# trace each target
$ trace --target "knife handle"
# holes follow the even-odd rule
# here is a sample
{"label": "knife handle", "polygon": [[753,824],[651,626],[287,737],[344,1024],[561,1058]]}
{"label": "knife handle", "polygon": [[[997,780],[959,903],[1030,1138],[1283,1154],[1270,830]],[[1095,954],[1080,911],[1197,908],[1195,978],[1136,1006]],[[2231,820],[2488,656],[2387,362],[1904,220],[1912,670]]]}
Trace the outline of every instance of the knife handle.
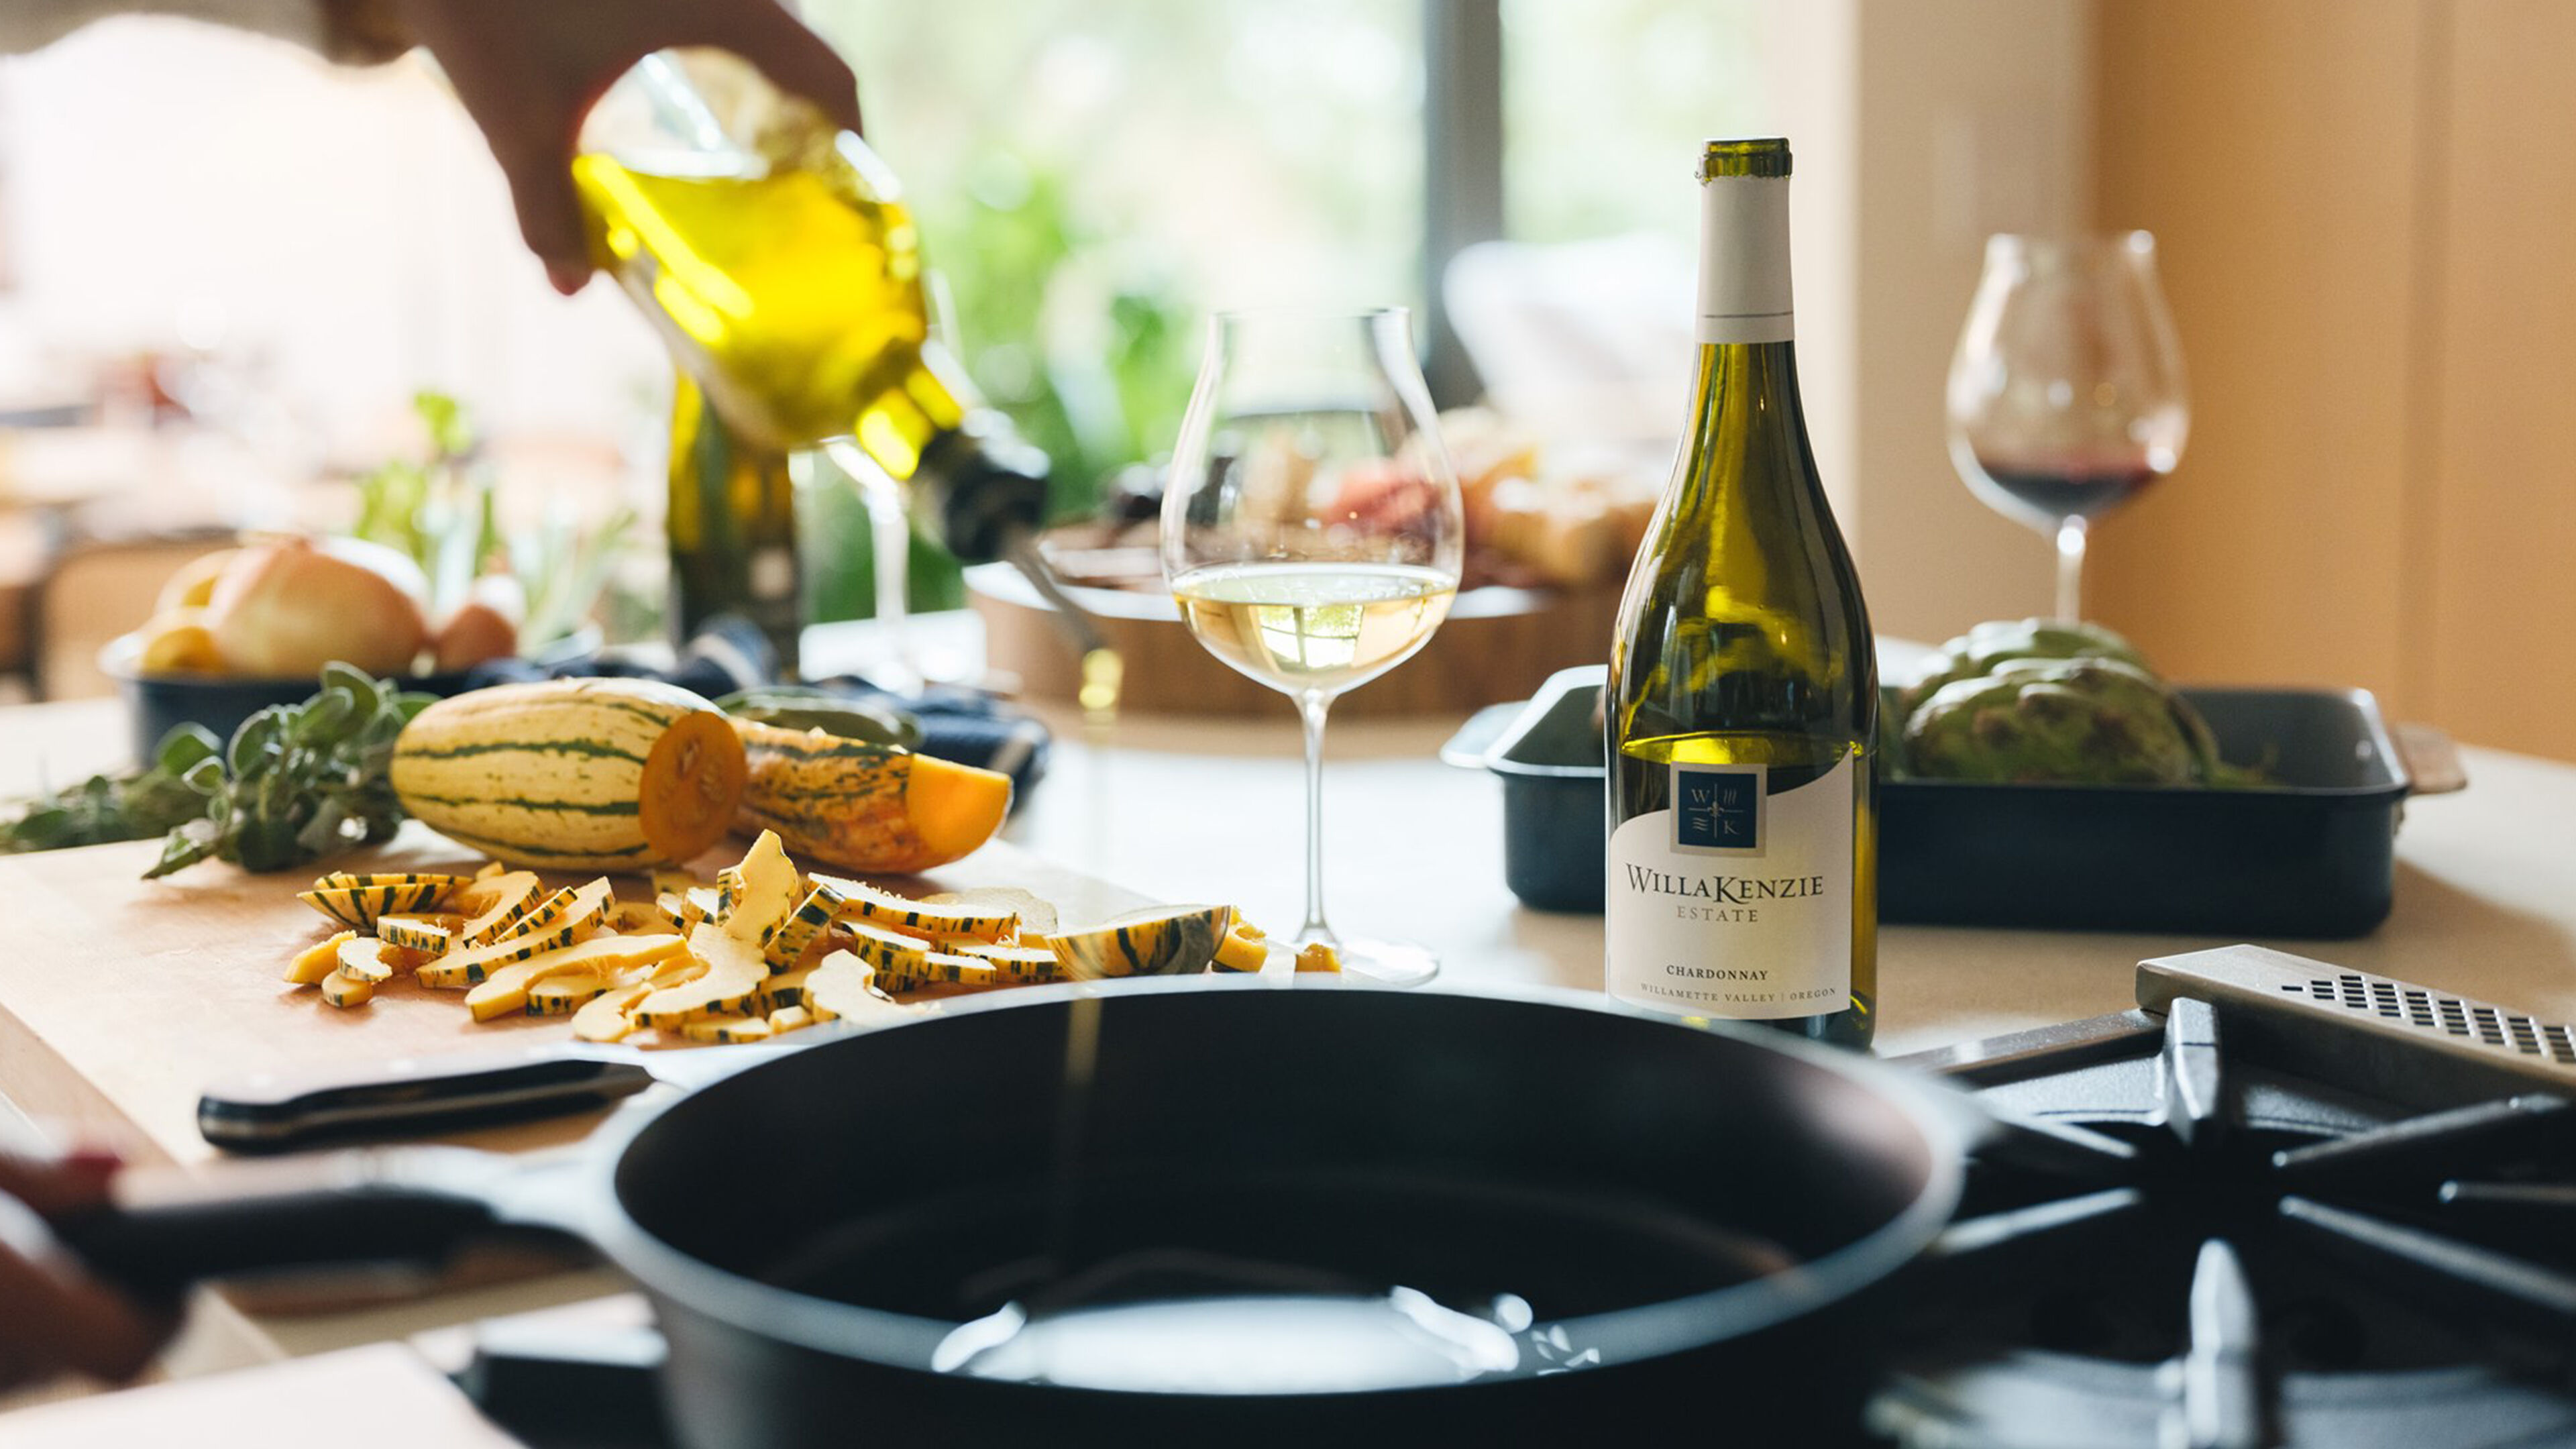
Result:
{"label": "knife handle", "polygon": [[213,1145],[242,1154],[288,1150],[330,1140],[428,1132],[596,1109],[642,1090],[655,1079],[634,1057],[573,1046],[557,1046],[532,1051],[428,1057],[255,1075],[210,1089],[200,1098],[197,1117],[201,1135]]}

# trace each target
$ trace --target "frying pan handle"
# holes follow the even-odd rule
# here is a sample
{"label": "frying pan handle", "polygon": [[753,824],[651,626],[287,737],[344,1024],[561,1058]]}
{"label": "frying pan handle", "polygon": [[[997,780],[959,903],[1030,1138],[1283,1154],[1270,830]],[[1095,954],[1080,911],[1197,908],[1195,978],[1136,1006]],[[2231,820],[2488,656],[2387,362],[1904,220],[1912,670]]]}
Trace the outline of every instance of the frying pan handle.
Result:
{"label": "frying pan handle", "polygon": [[2419,795],[2450,793],[2466,789],[2469,780],[2455,743],[2447,733],[2432,725],[2403,721],[2392,726],[2394,742],[2410,780],[2410,794]]}
{"label": "frying pan handle", "polygon": [[255,1163],[219,1163],[203,1169],[129,1168],[114,1182],[113,1205],[58,1222],[55,1231],[96,1274],[140,1293],[165,1297],[194,1282],[271,1269],[389,1263],[435,1263],[498,1226],[491,1188],[520,1166],[504,1156],[452,1148],[402,1148],[352,1151]]}
{"label": "frying pan handle", "polygon": [[451,1129],[476,1123],[567,1113],[601,1107],[652,1085],[653,1075],[630,1055],[571,1046],[552,1046],[534,1051],[480,1053],[340,1065],[254,1075],[219,1085],[202,1094],[197,1110],[200,1134],[211,1144],[235,1152],[275,1152],[330,1139]]}

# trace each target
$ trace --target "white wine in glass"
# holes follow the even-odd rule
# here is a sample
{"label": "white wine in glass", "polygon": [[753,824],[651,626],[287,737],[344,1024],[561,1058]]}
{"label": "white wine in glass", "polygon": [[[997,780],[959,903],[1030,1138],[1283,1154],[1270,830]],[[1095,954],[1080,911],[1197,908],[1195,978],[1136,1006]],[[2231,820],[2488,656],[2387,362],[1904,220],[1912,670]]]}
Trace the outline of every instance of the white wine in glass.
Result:
{"label": "white wine in glass", "polygon": [[1175,449],[1162,509],[1164,572],[1187,627],[1222,662],[1295,700],[1304,725],[1307,768],[1307,882],[1305,919],[1294,943],[1332,945],[1347,971],[1389,985],[1414,985],[1436,974],[1437,960],[1417,945],[1339,939],[1327,923],[1322,895],[1321,762],[1325,719],[1333,698],[1384,673],[1415,653],[1446,617],[1457,588],[1464,541],[1461,505],[1402,309],[1356,313],[1256,312],[1217,315]]}

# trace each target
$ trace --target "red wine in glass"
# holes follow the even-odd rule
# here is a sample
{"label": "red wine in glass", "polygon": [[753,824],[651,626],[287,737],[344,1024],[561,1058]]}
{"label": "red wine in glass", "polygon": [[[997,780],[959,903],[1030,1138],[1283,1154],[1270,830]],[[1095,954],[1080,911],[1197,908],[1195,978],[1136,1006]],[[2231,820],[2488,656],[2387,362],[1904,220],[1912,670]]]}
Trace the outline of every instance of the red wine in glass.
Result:
{"label": "red wine in glass", "polygon": [[1974,463],[1986,482],[2036,522],[2051,527],[2067,517],[2091,518],[2123,505],[2161,475],[2142,450],[2133,454],[2035,456],[2006,459],[1977,454]]}

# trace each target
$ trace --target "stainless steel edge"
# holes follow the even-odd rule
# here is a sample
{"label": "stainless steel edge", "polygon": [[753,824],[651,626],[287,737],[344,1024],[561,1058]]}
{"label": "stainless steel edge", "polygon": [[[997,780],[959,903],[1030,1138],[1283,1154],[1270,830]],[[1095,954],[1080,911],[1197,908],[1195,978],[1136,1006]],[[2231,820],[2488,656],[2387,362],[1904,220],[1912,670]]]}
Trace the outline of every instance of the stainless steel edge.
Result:
{"label": "stainless steel edge", "polygon": [[2238,945],[2144,960],[2137,969],[2137,998],[2144,1011],[2164,1011],[2178,998],[2202,1000],[2218,1010],[2232,1036],[2246,1034],[2273,1056],[2329,1080],[2420,1106],[2472,1100],[2538,1084],[2576,1089],[2576,1027],[2541,1020],[2511,1008],[2268,948]]}

